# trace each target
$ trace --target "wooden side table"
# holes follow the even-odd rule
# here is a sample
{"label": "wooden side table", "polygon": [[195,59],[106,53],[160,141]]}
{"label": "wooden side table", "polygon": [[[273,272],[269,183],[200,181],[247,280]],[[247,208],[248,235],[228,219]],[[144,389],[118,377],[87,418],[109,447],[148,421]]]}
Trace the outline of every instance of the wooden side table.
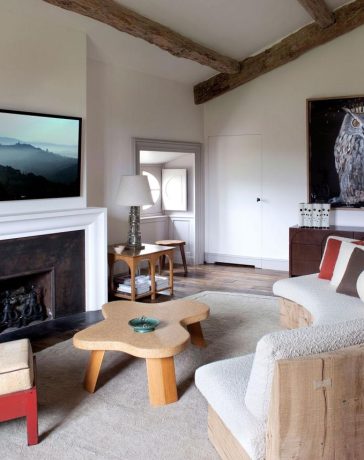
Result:
{"label": "wooden side table", "polygon": [[[158,292],[163,290],[170,289],[170,295],[173,295],[173,248],[159,245],[145,244],[143,249],[139,250],[129,249],[124,249],[121,254],[116,254],[114,250],[114,246],[109,246],[108,251],[109,279],[109,288],[113,295],[119,298],[135,301],[137,299],[150,296],[152,300],[155,300]],[[128,266],[130,270],[131,286],[131,294],[119,292],[115,290],[113,284],[114,265],[118,260],[125,262]],[[145,293],[137,295],[136,291],[135,278],[139,263],[144,260],[148,261],[151,284],[151,290]],[[161,256],[166,256],[169,261],[169,286],[158,290],[156,284],[155,278],[156,270],[156,266]]]}

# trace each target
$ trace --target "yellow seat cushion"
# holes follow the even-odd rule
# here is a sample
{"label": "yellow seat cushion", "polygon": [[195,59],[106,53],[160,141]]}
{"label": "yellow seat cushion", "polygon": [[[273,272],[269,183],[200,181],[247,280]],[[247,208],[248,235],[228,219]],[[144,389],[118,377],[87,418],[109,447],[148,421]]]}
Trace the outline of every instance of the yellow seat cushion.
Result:
{"label": "yellow seat cushion", "polygon": [[33,355],[30,343],[28,339],[22,339],[3,343],[0,343],[0,395],[2,395],[25,390],[32,388],[34,380],[33,359]]}

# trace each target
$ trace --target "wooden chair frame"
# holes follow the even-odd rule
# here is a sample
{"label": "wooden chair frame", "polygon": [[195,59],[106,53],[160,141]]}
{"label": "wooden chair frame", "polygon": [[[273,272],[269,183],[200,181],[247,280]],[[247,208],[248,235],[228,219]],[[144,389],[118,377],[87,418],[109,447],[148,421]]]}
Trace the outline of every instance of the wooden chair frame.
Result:
{"label": "wooden chair frame", "polygon": [[[266,460],[301,460],[318,459],[322,460],[343,459],[361,459],[364,451],[364,344],[302,358],[276,361],[266,438]],[[209,406],[209,438],[223,460],[251,460],[248,455],[226,427],[216,413]]]}
{"label": "wooden chair frame", "polygon": [[38,444],[38,418],[37,401],[36,378],[36,366],[35,357],[33,357],[34,361],[34,382],[32,388],[22,391],[15,392],[3,395],[0,396],[0,422],[22,417],[26,417],[27,421],[27,437],[29,446]]}
{"label": "wooden chair frame", "polygon": [[306,309],[303,306],[285,298],[279,298],[280,316],[280,325],[284,328],[291,329],[309,326],[313,324],[314,318],[312,314]]}

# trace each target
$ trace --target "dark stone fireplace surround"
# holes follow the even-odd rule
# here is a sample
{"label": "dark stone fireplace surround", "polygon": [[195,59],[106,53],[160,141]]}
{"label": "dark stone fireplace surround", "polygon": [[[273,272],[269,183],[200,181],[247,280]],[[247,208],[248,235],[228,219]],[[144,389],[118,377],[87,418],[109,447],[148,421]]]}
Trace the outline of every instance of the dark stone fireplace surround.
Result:
{"label": "dark stone fireplace surround", "polygon": [[[9,288],[17,287],[17,283],[33,283],[42,289],[44,308],[48,314],[48,319],[63,317],[85,311],[85,232],[81,230],[4,240],[0,241],[0,294]],[[9,335],[9,328],[3,333]]]}

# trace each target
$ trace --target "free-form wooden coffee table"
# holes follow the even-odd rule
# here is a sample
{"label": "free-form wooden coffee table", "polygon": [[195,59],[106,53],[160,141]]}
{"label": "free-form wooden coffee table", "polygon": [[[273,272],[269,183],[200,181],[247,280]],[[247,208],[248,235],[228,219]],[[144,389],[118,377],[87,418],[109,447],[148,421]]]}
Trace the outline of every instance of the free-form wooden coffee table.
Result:
{"label": "free-form wooden coffee table", "polygon": [[[86,350],[91,350],[91,354],[84,381],[84,388],[92,394],[95,389],[105,351],[121,351],[137,357],[146,359],[150,404],[155,405],[165,405],[178,400],[174,363],[174,356],[184,350],[188,345],[190,341],[195,345],[201,347],[206,346],[200,323],[209,316],[209,306],[196,301],[182,299],[156,304],[149,304],[126,301],[116,301],[105,304],[102,308],[103,315],[106,319],[99,323],[75,334],[73,341],[74,347]],[[128,324],[128,320],[142,316],[151,317],[161,320],[155,331],[147,333],[137,333]]]}

